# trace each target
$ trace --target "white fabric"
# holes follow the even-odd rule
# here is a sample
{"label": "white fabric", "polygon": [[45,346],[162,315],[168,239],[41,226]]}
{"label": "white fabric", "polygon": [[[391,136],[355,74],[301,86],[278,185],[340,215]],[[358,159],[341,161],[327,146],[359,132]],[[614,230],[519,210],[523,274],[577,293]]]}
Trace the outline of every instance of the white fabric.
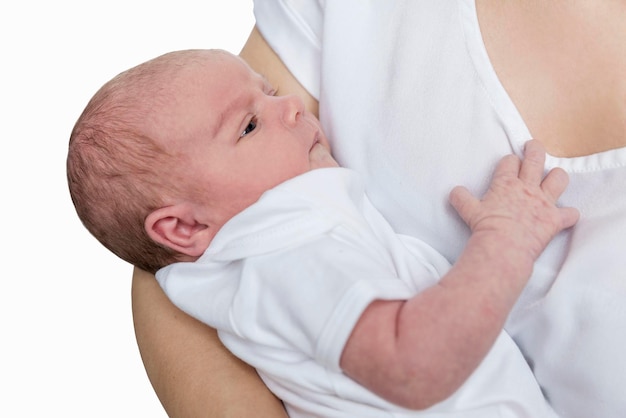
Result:
{"label": "white fabric", "polygon": [[[524,142],[531,137],[527,127],[496,76],[483,45],[474,4],[472,0],[335,0],[260,0],[255,2],[256,23],[265,38],[303,85],[320,100],[320,116],[340,165],[356,170],[363,175],[369,197],[397,232],[421,238],[454,262],[466,241],[469,232],[447,204],[447,196],[453,185],[464,184],[477,194],[484,191],[496,160],[510,151],[520,155]],[[547,168],[560,166],[570,173],[570,186],[560,203],[579,208],[583,217],[574,229],[560,235],[540,258],[531,281],[506,327],[528,358],[543,389],[555,407],[565,417],[621,418],[626,416],[626,357],[623,353],[626,341],[626,148],[576,158],[548,158]]]}
{"label": "white fabric", "polygon": [[448,270],[449,264],[441,255],[419,240],[397,235],[366,199],[362,183],[354,172],[343,168],[315,170],[291,180],[264,194],[259,202],[235,217],[221,229],[203,256],[196,263],[178,263],[159,270],[157,278],[172,301],[187,313],[218,329],[220,338],[231,351],[257,369],[270,388],[285,401],[290,417],[313,417],[399,416],[440,417],[455,412],[464,417],[517,417],[540,418],[553,416],[525,360],[508,335],[503,332],[488,355],[466,385],[447,401],[423,412],[412,412],[390,404],[364,389],[342,374],[339,365],[340,355],[353,327],[364,309],[375,299],[406,299],[432,285]]}

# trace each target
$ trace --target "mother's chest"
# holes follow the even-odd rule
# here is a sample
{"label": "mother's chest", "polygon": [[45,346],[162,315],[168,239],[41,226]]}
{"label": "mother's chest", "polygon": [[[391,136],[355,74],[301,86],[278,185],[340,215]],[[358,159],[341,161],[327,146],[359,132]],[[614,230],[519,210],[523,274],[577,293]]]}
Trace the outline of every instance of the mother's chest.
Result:
{"label": "mother's chest", "polygon": [[626,5],[622,2],[592,2],[584,1],[556,2],[504,2],[500,0],[477,0],[476,5],[483,39],[492,64],[502,84],[518,109],[533,136],[543,142],[550,154],[562,157],[581,156],[626,146],[626,24]]}

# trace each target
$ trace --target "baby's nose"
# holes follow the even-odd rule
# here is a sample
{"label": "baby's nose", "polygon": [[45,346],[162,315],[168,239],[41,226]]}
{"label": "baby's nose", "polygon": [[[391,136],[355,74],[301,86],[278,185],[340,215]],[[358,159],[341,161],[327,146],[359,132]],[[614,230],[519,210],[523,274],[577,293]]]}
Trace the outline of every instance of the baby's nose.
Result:
{"label": "baby's nose", "polygon": [[286,123],[291,124],[295,124],[304,111],[304,104],[300,97],[296,95],[287,95],[280,98],[282,102],[283,108],[283,118]]}

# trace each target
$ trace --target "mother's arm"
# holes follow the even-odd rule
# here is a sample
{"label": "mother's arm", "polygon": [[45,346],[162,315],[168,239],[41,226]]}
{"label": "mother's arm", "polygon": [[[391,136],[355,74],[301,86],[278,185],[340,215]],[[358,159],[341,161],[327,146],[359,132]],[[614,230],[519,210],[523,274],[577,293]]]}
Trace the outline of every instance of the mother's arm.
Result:
{"label": "mother's arm", "polygon": [[237,417],[248,416],[271,417],[286,417],[281,403],[269,392],[254,370],[230,354],[220,342],[214,330],[183,313],[170,302],[160,288],[153,275],[135,268],[133,275],[132,300],[134,322],[137,341],[148,376],[158,397],[170,417]]}
{"label": "mother's arm", "polygon": [[[272,395],[253,369],[230,354],[220,342],[214,330],[183,313],[169,301],[152,275],[135,267],[133,274],[132,291],[132,308],[137,341],[146,371],[156,393],[169,416],[190,418],[201,417],[287,417],[282,404]],[[258,72],[265,75],[280,94],[299,94],[304,100],[308,110],[317,114],[317,101],[307,93],[286,68],[255,28],[252,32],[240,55]]]}

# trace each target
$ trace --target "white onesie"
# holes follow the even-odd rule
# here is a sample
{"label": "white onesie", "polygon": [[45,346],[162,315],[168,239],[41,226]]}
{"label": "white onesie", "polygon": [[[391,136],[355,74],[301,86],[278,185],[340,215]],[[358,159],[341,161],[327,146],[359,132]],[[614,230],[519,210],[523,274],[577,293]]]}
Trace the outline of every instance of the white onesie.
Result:
{"label": "white onesie", "polygon": [[449,399],[425,411],[410,411],[391,404],[360,386],[342,373],[338,363],[346,341],[363,310],[375,299],[407,299],[435,283],[449,268],[449,263],[433,249],[418,239],[396,234],[366,198],[362,183],[355,172],[341,167],[315,170],[288,181],[265,193],[258,202],[233,218],[220,230],[203,256],[195,263],[176,263],[157,272],[157,278],[170,299],[184,311],[218,330],[220,338],[233,353],[256,368],[270,389],[284,401],[290,417],[424,417],[433,418],[459,416],[466,418],[515,417],[537,418],[554,417],[521,353],[509,336],[503,331],[488,355],[466,383]]}

